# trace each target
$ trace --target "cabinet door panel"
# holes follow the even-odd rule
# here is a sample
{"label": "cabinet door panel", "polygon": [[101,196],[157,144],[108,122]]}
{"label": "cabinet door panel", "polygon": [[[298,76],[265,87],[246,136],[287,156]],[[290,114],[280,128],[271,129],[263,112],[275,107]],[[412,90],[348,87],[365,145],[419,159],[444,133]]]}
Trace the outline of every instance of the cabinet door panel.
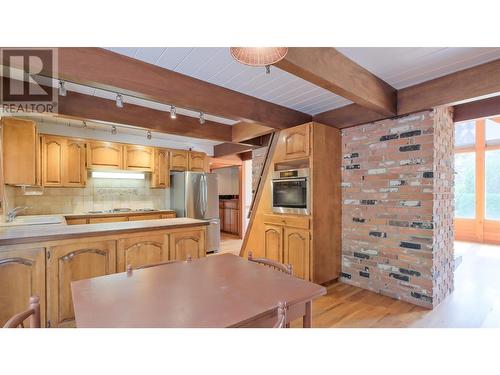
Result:
{"label": "cabinet door panel", "polygon": [[0,328],[14,315],[28,309],[30,295],[40,297],[41,316],[41,326],[45,328],[45,252],[43,248],[38,249],[19,250],[0,252]]}
{"label": "cabinet door panel", "polygon": [[68,138],[65,150],[64,166],[65,170],[64,177],[64,186],[79,187],[85,186],[87,174],[85,158],[86,154],[86,144],[84,141],[69,139]]}
{"label": "cabinet door panel", "polygon": [[125,272],[127,265],[131,265],[134,269],[140,266],[162,262],[169,260],[168,245],[168,235],[161,234],[161,235],[143,236],[118,240],[117,257],[117,272]]}
{"label": "cabinet door panel", "polygon": [[189,154],[189,170],[192,171],[200,172],[204,172],[207,170],[206,155],[205,153],[191,151]]}
{"label": "cabinet door panel", "polygon": [[154,165],[154,169],[152,175],[151,187],[158,188],[164,188],[169,187],[170,183],[169,164],[169,154],[167,150],[155,149]]}
{"label": "cabinet door panel", "polygon": [[184,171],[188,170],[188,151],[176,150],[171,150],[170,153],[170,169],[173,171]]}
{"label": "cabinet door panel", "polygon": [[153,148],[142,146],[126,145],[124,146],[125,164],[125,169],[131,170],[148,171],[152,171],[153,153]]}
{"label": "cabinet door panel", "polygon": [[239,210],[237,209],[231,209],[231,233],[238,234],[239,232]]}
{"label": "cabinet door panel", "polygon": [[88,158],[87,166],[93,168],[122,169],[123,167],[123,146],[119,144],[108,142],[98,142],[94,141],[89,143]]}
{"label": "cabinet door panel", "polygon": [[285,227],[284,230],[284,263],[292,265],[294,276],[307,280],[310,278],[310,232],[307,230]]}
{"label": "cabinet door panel", "polygon": [[50,254],[47,264],[48,279],[47,283],[48,287],[48,319],[52,327],[72,327],[75,325],[74,318],[74,314],[71,290],[71,282],[110,274],[115,272],[116,266],[116,241],[100,241],[96,242],[79,243],[64,245],[60,245],[49,248]]}
{"label": "cabinet door panel", "polygon": [[310,155],[310,124],[306,124],[287,129],[282,131],[280,137],[280,141],[278,145],[279,159],[284,160],[306,158]]}
{"label": "cabinet door panel", "polygon": [[205,256],[206,249],[205,248],[205,230],[193,230],[187,231],[177,232],[170,234],[170,260],[178,260],[185,261],[189,255],[194,259]]}
{"label": "cabinet door panel", "polygon": [[44,186],[63,186],[63,151],[65,140],[57,137],[53,137],[43,136],[42,139],[42,171],[43,180],[42,182]]}
{"label": "cabinet door panel", "polygon": [[283,228],[279,226],[265,224],[264,229],[264,257],[270,259],[280,262],[283,262],[283,249],[282,245],[283,241]]}

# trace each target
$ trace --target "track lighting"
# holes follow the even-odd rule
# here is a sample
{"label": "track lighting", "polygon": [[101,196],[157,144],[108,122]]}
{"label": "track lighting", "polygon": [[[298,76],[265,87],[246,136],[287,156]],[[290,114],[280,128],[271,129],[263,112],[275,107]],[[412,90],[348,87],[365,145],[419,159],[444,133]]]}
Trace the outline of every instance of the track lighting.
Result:
{"label": "track lighting", "polygon": [[124,104],[123,98],[121,94],[117,94],[116,97],[116,106],[119,108],[123,108]]}
{"label": "track lighting", "polygon": [[205,120],[203,112],[200,112],[199,117],[199,121],[201,125],[202,123],[202,126],[205,122]]}
{"label": "track lighting", "polygon": [[147,131],[147,139],[150,140],[152,139],[152,135],[150,131]]}
{"label": "track lighting", "polygon": [[111,134],[115,135],[117,134],[117,130],[116,126],[112,126],[111,130]]}
{"label": "track lighting", "polygon": [[175,119],[177,118],[176,113],[176,107],[172,105],[171,104],[170,111],[170,117],[171,119]]}
{"label": "track lighting", "polygon": [[266,71],[266,74],[270,74],[270,65],[266,65],[265,67]]}
{"label": "track lighting", "polygon": [[67,91],[65,87],[65,82],[61,80],[59,82],[59,95],[65,97],[67,95]]}

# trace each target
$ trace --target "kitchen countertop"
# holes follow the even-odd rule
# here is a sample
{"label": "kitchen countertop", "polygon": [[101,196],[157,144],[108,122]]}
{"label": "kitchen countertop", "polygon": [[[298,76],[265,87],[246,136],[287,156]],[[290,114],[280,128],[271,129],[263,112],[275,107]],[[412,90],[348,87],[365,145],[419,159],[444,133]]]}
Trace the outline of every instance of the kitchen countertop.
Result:
{"label": "kitchen countertop", "polygon": [[[132,221],[105,223],[73,225],[67,225],[63,218],[63,222],[59,224],[27,225],[17,226],[8,226],[0,227],[0,246],[49,241],[73,238],[99,236],[124,232],[138,232],[167,229],[201,226],[208,225],[208,221],[188,218],[182,218],[160,219],[140,221]],[[67,215],[49,215],[52,216],[69,216]]]}

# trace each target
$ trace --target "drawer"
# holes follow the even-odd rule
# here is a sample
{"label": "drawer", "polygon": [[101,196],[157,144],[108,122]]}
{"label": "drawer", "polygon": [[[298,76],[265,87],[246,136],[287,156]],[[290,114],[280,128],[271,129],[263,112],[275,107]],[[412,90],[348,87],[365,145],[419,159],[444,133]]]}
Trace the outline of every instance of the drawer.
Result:
{"label": "drawer", "polygon": [[149,214],[145,215],[133,215],[129,216],[129,221],[137,221],[148,220],[152,220],[161,219],[161,215],[159,214]]}
{"label": "drawer", "polygon": [[224,203],[224,208],[228,208],[237,209],[239,208],[239,202],[236,200],[231,200],[229,201],[223,201]]}
{"label": "drawer", "polygon": [[287,226],[306,229],[310,229],[310,220],[309,216],[288,215],[264,214],[264,222],[270,224]]}
{"label": "drawer", "polygon": [[174,212],[170,213],[165,213],[161,214],[161,218],[163,219],[172,218],[176,218],[176,213]]}
{"label": "drawer", "polygon": [[107,217],[93,218],[89,218],[89,224],[98,223],[102,223],[119,222],[128,221],[128,217],[124,216],[114,216],[112,217]]}
{"label": "drawer", "polygon": [[87,218],[66,218],[66,221],[67,225],[72,225],[87,224]]}

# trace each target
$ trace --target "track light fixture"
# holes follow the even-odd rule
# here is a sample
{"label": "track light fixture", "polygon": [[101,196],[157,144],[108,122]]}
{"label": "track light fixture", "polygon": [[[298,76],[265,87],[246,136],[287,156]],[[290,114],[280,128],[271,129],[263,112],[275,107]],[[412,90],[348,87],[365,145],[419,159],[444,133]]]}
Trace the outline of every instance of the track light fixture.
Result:
{"label": "track light fixture", "polygon": [[116,97],[116,106],[119,108],[123,108],[124,104],[123,98],[121,94],[117,94]]}
{"label": "track light fixture", "polygon": [[150,140],[152,139],[152,135],[151,131],[147,131],[147,139]]}
{"label": "track light fixture", "polygon": [[115,135],[117,134],[117,130],[116,126],[113,125],[111,129],[111,134]]}
{"label": "track light fixture", "polygon": [[176,113],[176,107],[172,105],[171,104],[170,111],[170,117],[171,119],[175,119],[177,118]]}
{"label": "track light fixture", "polygon": [[65,82],[61,80],[59,82],[59,95],[65,97],[67,95],[67,91],[65,86]]}
{"label": "track light fixture", "polygon": [[199,117],[199,121],[201,125],[202,123],[202,126],[205,122],[205,120],[203,112],[200,112]]}

